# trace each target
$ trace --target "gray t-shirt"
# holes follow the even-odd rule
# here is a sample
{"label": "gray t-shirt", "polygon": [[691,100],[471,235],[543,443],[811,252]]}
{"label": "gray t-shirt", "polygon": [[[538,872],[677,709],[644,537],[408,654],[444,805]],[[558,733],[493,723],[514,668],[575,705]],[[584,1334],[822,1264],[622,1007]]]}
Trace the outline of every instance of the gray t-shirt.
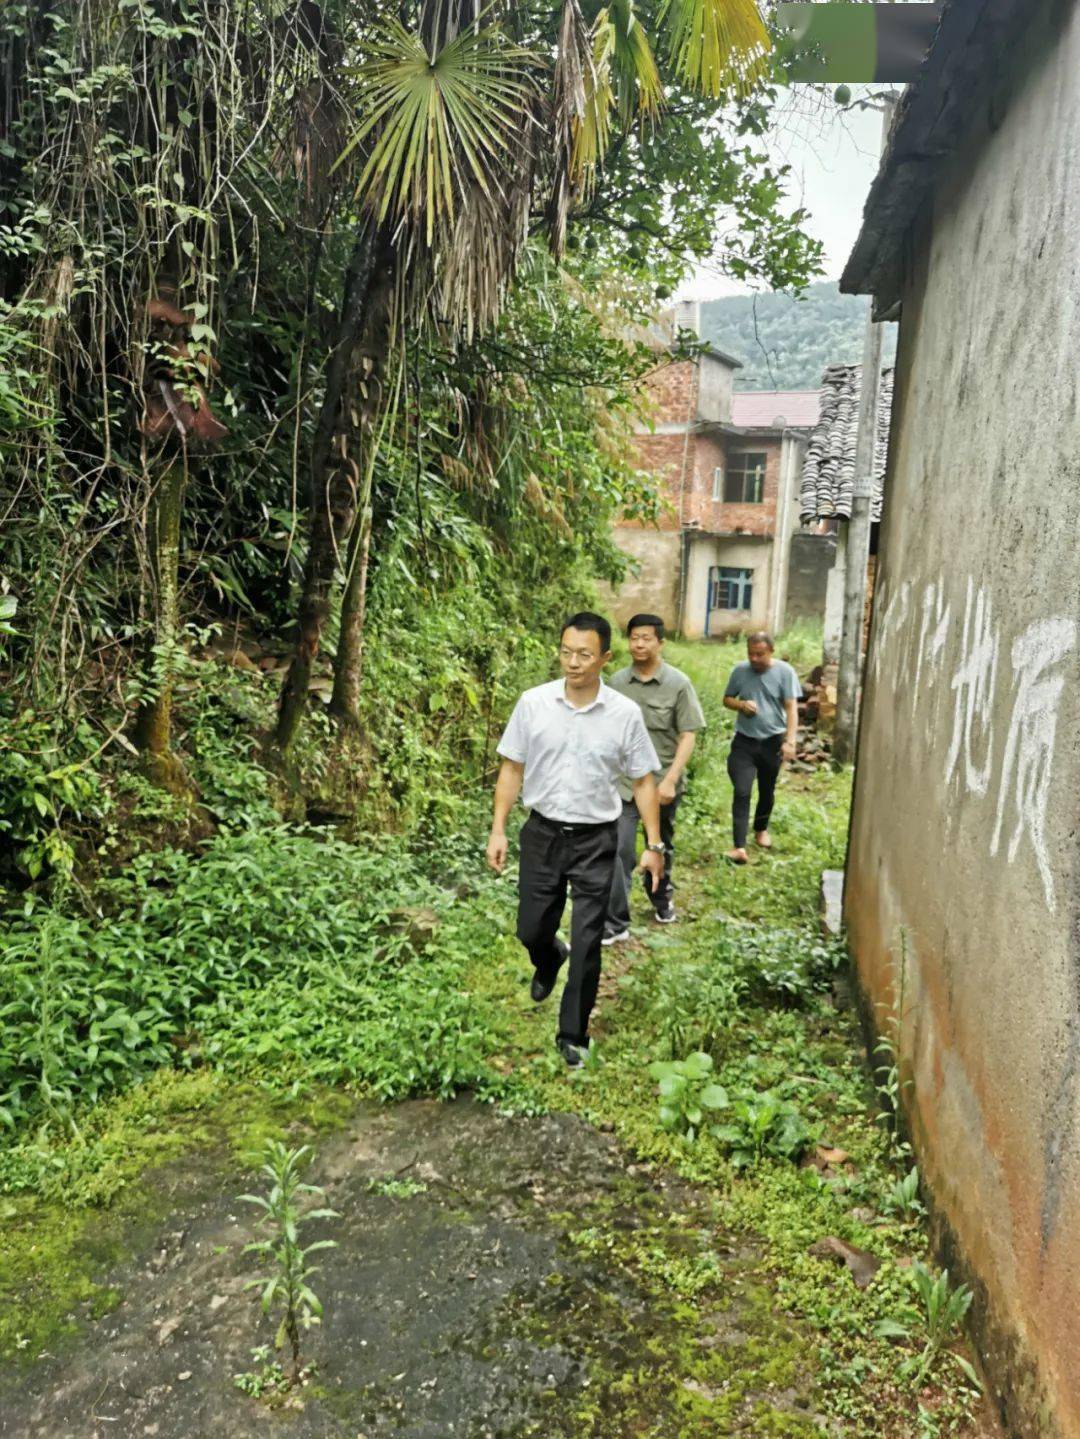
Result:
{"label": "gray t-shirt", "polygon": [[724,696],[753,701],[757,704],[757,713],[753,715],[738,713],[735,726],[736,732],[757,739],[765,739],[784,732],[787,726],[785,700],[800,698],[801,686],[793,667],[785,661],[775,659],[769,668],[759,673],[748,661],[739,662],[731,673]]}

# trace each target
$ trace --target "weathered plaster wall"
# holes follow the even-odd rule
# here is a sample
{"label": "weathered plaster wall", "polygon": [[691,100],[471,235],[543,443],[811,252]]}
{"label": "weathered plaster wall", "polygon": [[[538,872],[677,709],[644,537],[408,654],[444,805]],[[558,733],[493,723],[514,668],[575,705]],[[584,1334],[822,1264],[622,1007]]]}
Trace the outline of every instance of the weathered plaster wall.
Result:
{"label": "weathered plaster wall", "polygon": [[698,406],[698,418],[711,421],[731,423],[734,369],[714,355],[703,354],[700,359]]}
{"label": "weathered plaster wall", "polygon": [[681,539],[677,532],[636,527],[620,527],[615,530],[614,539],[619,548],[636,560],[639,568],[637,574],[630,574],[617,589],[607,586],[601,586],[601,597],[605,613],[621,628],[633,614],[642,612],[659,614],[666,624],[673,628],[677,622]]}
{"label": "weathered plaster wall", "polygon": [[791,536],[788,587],[785,609],[785,623],[806,618],[821,619],[824,615],[827,584],[836,549],[836,536],[796,532]]}
{"label": "weathered plaster wall", "polygon": [[1080,1436],[1080,599],[1080,258],[1080,6],[1055,4],[1034,12],[1022,53],[1011,56],[1011,83],[974,117],[970,140],[949,164],[913,244],[903,304],[888,496],[863,713],[845,912],[862,982],[873,1003],[898,1003],[902,931],[907,933],[902,1044],[919,1165],[982,1295],[981,1333],[1010,1341],[990,1358],[990,1377],[1003,1385],[1012,1433]]}

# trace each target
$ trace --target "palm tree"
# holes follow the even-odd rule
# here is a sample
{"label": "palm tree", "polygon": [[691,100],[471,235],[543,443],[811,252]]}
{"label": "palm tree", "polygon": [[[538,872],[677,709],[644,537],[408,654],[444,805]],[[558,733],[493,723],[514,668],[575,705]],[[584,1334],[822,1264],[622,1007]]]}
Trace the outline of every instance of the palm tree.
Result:
{"label": "palm tree", "polygon": [[393,395],[396,387],[385,382],[406,334],[420,325],[468,338],[495,322],[529,236],[544,231],[556,256],[561,255],[575,207],[599,184],[610,144],[636,126],[662,126],[667,88],[682,87],[714,97],[748,94],[765,73],[770,42],[753,0],[611,0],[600,8],[583,0],[564,0],[553,21],[549,8],[500,0],[417,0],[408,14],[374,25],[351,77],[359,121],[342,155],[360,171],[355,193],[361,215],[311,457],[309,543],[300,610],[300,637],[283,690],[276,736],[282,750],[290,744],[300,719],[347,530],[353,529],[332,708],[345,720],[356,717],[370,492],[357,477],[370,474],[371,408],[359,432],[350,417],[349,379],[356,354],[364,353],[367,393]]}

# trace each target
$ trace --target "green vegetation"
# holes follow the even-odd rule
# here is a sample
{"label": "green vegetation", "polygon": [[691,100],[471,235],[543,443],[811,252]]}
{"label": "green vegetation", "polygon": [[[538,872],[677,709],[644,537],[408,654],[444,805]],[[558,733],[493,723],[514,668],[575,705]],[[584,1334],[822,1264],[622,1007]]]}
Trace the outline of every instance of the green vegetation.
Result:
{"label": "green vegetation", "polygon": [[[559,1433],[611,1436],[612,1413],[671,1414],[671,1435],[752,1412],[755,1433],[821,1434],[819,1422],[775,1403],[796,1374],[812,1384],[817,1412],[852,1436],[967,1433],[976,1391],[956,1334],[966,1303],[946,1281],[928,1301],[917,1288],[928,1253],[908,1166],[898,1169],[851,1012],[834,1002],[839,950],[818,938],[817,885],[821,867],[839,860],[846,826],[847,776],[826,771],[784,777],[772,853],[739,870],[715,865],[729,806],[723,763],[728,722],[719,700],[735,646],[673,647],[671,658],[695,675],[712,727],[699,756],[679,838],[679,925],[644,930],[630,950],[611,957],[589,1066],[571,1078],[551,1046],[550,1013],[526,1000],[524,965],[512,933],[513,885],[461,860],[465,835],[479,855],[485,796],[461,810],[474,823],[448,846],[387,839],[359,849],[332,835],[243,829],[213,838],[198,855],[145,856],[108,889],[110,916],[51,919],[55,970],[111,932],[119,976],[131,983],[122,954],[140,952],[164,998],[181,954],[205,959],[185,1013],[187,1045],[171,1049],[170,1066],[90,1109],[77,1094],[67,1111],[57,1050],[52,1116],[34,1083],[21,1088],[25,1108],[2,1169],[13,1225],[0,1253],[7,1347],[34,1352],[67,1314],[112,1300],[97,1276],[104,1247],[84,1252],[94,1225],[104,1222],[113,1247],[140,1207],[131,1183],[142,1165],[222,1139],[249,1164],[275,1139],[286,1155],[297,1143],[340,1121],[349,1101],[312,1083],[346,1083],[369,1094],[447,1093],[466,1085],[520,1115],[567,1107],[614,1132],[637,1162],[680,1177],[701,1200],[691,1217],[671,1226],[623,1211],[620,1194],[591,1198],[566,1241],[603,1256],[647,1287],[670,1335],[686,1334],[687,1351],[663,1349],[664,1379],[623,1367],[596,1344],[589,1399]],[[738,1326],[749,1336],[732,1349],[701,1348],[703,1316],[722,1314],[732,1274],[719,1253],[746,1253]],[[813,1251],[826,1236],[871,1253],[882,1263],[862,1290],[835,1260]],[[114,1030],[133,1067],[115,1076],[120,1088],[153,1062],[150,1041],[121,1023]],[[269,1351],[243,1383],[269,1400],[286,1392]],[[421,1191],[421,1182],[390,1174],[372,1187],[397,1203]],[[19,920],[23,942],[43,927],[40,904]],[[85,1056],[66,1056],[67,1073],[87,1073]],[[776,1303],[790,1328],[777,1331]]]}
{"label": "green vegetation", "polygon": [[[267,1195],[244,1194],[239,1199],[260,1209],[259,1225],[270,1230],[270,1237],[248,1243],[243,1253],[257,1255],[270,1270],[248,1281],[245,1288],[258,1288],[264,1314],[279,1310],[280,1317],[273,1348],[280,1351],[288,1340],[292,1362],[291,1383],[301,1382],[300,1333],[321,1323],[323,1307],[310,1282],[320,1266],[308,1262],[311,1254],[337,1246],[333,1239],[322,1239],[301,1245],[301,1228],[314,1220],[339,1218],[340,1214],[326,1206],[301,1208],[304,1195],[317,1199],[326,1197],[321,1187],[302,1182],[299,1175],[312,1152],[309,1145],[291,1149],[279,1141],[269,1141],[264,1152],[261,1172],[270,1182]],[[243,1388],[240,1376],[236,1382]]]}
{"label": "green vegetation", "polygon": [[[817,875],[841,854],[848,778],[823,771],[785,785],[775,854],[738,872],[716,869],[727,802],[720,695],[732,649],[684,649],[713,726],[682,816],[680,926],[612,959],[596,1047],[572,1081],[551,1046],[550,1015],[529,1009],[512,921],[513,881],[479,872],[494,745],[515,693],[548,675],[558,620],[624,572],[611,521],[656,516],[658,497],[630,445],[653,352],[636,338],[696,257],[773,288],[799,289],[817,272],[818,253],[757,142],[770,123],[762,27],[750,0],[538,7],[406,3],[391,22],[375,0],[233,6],[214,0],[60,0],[1,8],[0,69],[9,77],[0,165],[0,899],[6,941],[0,967],[0,1352],[29,1360],[120,1300],[108,1274],[162,1219],[152,1171],[182,1155],[273,1169],[262,1287],[292,1345],[317,1313],[298,1236],[296,1149],[342,1123],[355,1099],[475,1093],[523,1115],[565,1106],[613,1129],[629,1154],[692,1185],[704,1204],[690,1240],[596,1204],[578,1239],[640,1275],[669,1322],[668,1434],[695,1434],[736,1415],[758,1435],[821,1432],[779,1399],[784,1384],[818,1363],[818,1409],[856,1435],[923,1432],[959,1432],[967,1401],[961,1366],[938,1364],[963,1310],[949,1286],[912,1318],[912,1253],[928,1258],[896,1123],[883,1133],[849,1016],[831,1000],[843,953],[816,936]],[[612,1414],[644,1433],[657,1352],[613,1371],[599,1341],[589,1357],[596,1379],[563,1432],[609,1439]],[[741,1353],[698,1352],[693,1303],[723,1309],[722,1235],[754,1250],[746,1310],[761,1321]],[[873,1247],[884,1263],[864,1291],[808,1248],[826,1236]],[[281,1397],[290,1382],[270,1350],[257,1350],[244,1393]],[[407,1202],[420,1182],[392,1174],[377,1183],[387,1202]],[[785,642],[804,668],[815,642],[806,629]],[[881,1084],[895,1111],[902,1080],[887,1069]],[[890,1317],[912,1337],[875,1335]]]}
{"label": "green vegetation", "polygon": [[[798,295],[765,292],[752,296],[731,296],[701,304],[701,336],[743,363],[735,378],[738,390],[817,390],[828,365],[860,363],[867,304],[865,297],[841,295],[835,281],[811,283]],[[884,363],[891,363],[895,355],[895,326],[888,325],[884,342]]]}

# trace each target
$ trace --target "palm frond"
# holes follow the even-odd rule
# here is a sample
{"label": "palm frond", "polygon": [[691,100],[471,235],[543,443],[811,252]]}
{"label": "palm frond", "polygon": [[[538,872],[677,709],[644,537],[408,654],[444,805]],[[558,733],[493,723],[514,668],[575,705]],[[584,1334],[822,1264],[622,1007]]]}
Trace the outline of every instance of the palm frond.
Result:
{"label": "palm frond", "polygon": [[573,170],[573,157],[575,129],[585,111],[587,90],[592,78],[592,52],[590,36],[577,0],[564,0],[560,14],[550,109],[550,126],[554,147],[554,170],[548,209],[548,226],[553,250],[557,257],[564,253],[568,219],[576,188]]}
{"label": "palm frond", "polygon": [[658,118],[663,102],[663,87],[649,40],[636,12],[633,0],[612,0],[606,12],[601,12],[611,29],[611,64],[616,104],[623,124],[628,125],[636,115],[653,120]]}
{"label": "palm frond", "polygon": [[615,101],[612,79],[612,61],[615,45],[615,36],[606,11],[601,11],[592,29],[590,52],[590,68],[586,78],[585,106],[574,125],[570,172],[574,182],[589,192],[610,143],[611,119]]}
{"label": "palm frond", "polygon": [[530,123],[534,88],[529,69],[536,57],[510,42],[499,28],[467,29],[430,57],[421,37],[393,20],[384,24],[371,44],[369,61],[357,72],[359,108],[366,116],[338,159],[339,166],[353,150],[370,142],[370,149],[357,186],[357,194],[374,208],[380,221],[390,218],[421,224],[430,247],[438,227],[451,221],[464,194],[474,187],[493,201],[524,140],[523,128]]}
{"label": "palm frond", "polygon": [[770,45],[767,31],[753,0],[662,0],[658,18],[667,35],[669,62],[684,84],[715,98],[729,92],[745,96],[765,74]]}
{"label": "palm frond", "polygon": [[488,329],[497,320],[526,239],[532,184],[532,166],[525,156],[515,178],[495,197],[474,186],[464,195],[434,263],[435,310],[442,318],[447,319],[471,341],[476,332]]}

